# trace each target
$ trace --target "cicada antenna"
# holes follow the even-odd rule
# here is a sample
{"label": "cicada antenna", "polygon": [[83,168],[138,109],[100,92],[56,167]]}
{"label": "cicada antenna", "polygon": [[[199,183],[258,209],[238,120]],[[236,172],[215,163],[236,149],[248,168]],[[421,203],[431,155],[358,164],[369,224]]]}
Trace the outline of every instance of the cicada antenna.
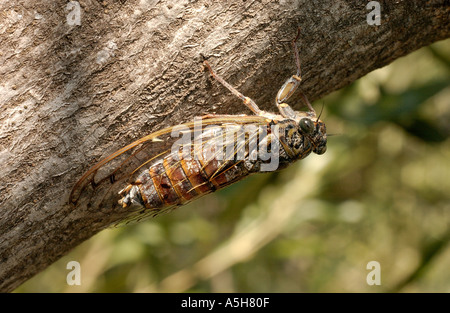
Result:
{"label": "cicada antenna", "polygon": [[323,112],[324,104],[324,102],[322,102],[322,106],[319,114],[317,118],[316,123],[318,122]]}

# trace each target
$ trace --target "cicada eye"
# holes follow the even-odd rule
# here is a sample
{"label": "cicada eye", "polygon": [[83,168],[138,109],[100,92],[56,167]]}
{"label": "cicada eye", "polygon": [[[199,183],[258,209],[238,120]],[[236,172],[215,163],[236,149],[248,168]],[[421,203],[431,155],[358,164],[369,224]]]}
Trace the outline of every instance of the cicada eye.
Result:
{"label": "cicada eye", "polygon": [[301,131],[308,134],[312,133],[313,129],[314,129],[314,125],[312,121],[311,120],[307,118],[304,118],[300,120],[299,124]]}

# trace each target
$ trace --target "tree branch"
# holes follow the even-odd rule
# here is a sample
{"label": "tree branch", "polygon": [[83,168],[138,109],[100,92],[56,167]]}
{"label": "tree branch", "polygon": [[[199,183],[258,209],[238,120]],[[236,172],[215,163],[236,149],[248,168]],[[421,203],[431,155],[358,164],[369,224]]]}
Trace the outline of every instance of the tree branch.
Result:
{"label": "tree branch", "polygon": [[[98,160],[132,141],[158,129],[186,121],[205,113],[250,113],[241,102],[201,71],[202,56],[206,57],[217,72],[266,110],[275,111],[273,103],[276,92],[286,78],[295,73],[295,65],[289,43],[300,25],[302,32],[299,42],[303,80],[301,88],[311,100],[317,99],[352,82],[371,71],[432,42],[449,37],[448,21],[450,9],[447,1],[381,1],[381,26],[369,26],[365,20],[369,11],[363,2],[338,0],[320,3],[302,0],[264,1],[143,1],[54,1],[27,1],[1,2],[0,51],[0,161],[0,291],[10,291],[55,261],[75,246],[95,234],[117,217],[81,206],[75,208],[67,203],[71,188],[84,172]],[[289,103],[301,103],[298,95]],[[81,14],[78,21],[76,14],[78,2]]]}

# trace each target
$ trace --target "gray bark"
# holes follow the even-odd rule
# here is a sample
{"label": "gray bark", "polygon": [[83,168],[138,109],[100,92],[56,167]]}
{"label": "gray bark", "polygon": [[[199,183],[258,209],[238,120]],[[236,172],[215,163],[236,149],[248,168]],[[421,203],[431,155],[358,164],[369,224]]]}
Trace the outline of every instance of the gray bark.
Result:
{"label": "gray bark", "polygon": [[[201,70],[202,55],[208,59],[215,70],[243,93],[256,101],[263,110],[276,111],[273,102],[276,92],[286,78],[296,72],[290,42],[300,25],[302,31],[299,46],[302,63],[302,89],[311,100],[317,99],[352,82],[371,71],[432,42],[449,37],[449,1],[381,1],[381,25],[369,26],[366,19],[369,12],[364,1],[317,1],[295,0],[271,1],[171,1],[165,0],[79,1],[81,16],[77,24],[76,8],[61,0],[27,1],[19,0],[0,3],[0,199],[0,291],[10,291],[58,259],[75,246],[95,234],[118,217],[80,205],[75,208],[67,202],[73,185],[88,168],[110,153],[155,130],[186,121],[205,113],[250,113],[242,103]],[[298,110],[300,101],[297,95],[290,102]]]}

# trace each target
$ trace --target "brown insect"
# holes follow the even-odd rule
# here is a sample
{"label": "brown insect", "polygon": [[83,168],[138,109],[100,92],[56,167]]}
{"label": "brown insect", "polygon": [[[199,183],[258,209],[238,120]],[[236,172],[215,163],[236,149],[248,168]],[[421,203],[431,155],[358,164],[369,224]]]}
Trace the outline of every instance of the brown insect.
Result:
{"label": "brown insect", "polygon": [[[239,98],[255,114],[251,116],[241,115],[206,115],[191,122],[156,131],[132,143],[103,159],[86,172],[75,185],[70,195],[70,202],[76,204],[81,194],[90,184],[94,192],[93,201],[89,204],[97,208],[120,205],[129,215],[122,223],[136,221],[165,212],[236,182],[253,173],[281,169],[311,153],[322,154],[326,151],[327,138],[325,125],[319,118],[304,94],[300,95],[310,111],[295,111],[285,102],[294,92],[301,81],[301,71],[299,54],[296,46],[300,31],[292,42],[297,69],[297,73],[289,78],[278,92],[275,101],[280,114],[274,114],[260,110],[253,100],[243,95],[214,72],[208,62],[204,61],[204,65],[213,77]],[[175,142],[174,138],[181,135]]]}

